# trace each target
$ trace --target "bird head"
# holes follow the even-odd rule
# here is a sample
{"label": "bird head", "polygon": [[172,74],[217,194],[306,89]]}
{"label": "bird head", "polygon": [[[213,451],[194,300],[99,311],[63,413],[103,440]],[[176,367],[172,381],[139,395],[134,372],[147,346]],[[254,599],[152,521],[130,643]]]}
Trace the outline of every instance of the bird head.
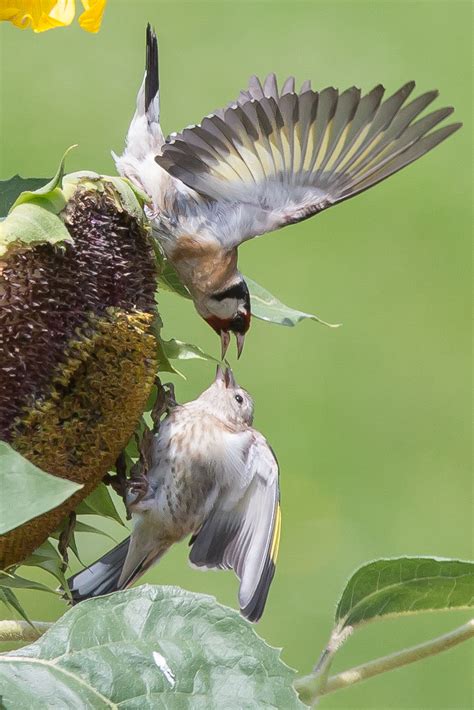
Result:
{"label": "bird head", "polygon": [[239,386],[234,377],[231,369],[218,366],[215,379],[212,385],[206,390],[202,394],[199,399],[205,401],[211,412],[227,423],[231,423],[238,427],[251,426],[253,421],[254,406],[253,401],[248,392]]}
{"label": "bird head", "polygon": [[222,290],[218,291],[207,297],[199,310],[206,321],[220,336],[222,349],[222,359],[225,357],[232,333],[236,336],[238,358],[241,354],[243,349],[246,334],[250,327],[251,315],[250,297],[247,285],[243,278],[239,275],[239,280]]}

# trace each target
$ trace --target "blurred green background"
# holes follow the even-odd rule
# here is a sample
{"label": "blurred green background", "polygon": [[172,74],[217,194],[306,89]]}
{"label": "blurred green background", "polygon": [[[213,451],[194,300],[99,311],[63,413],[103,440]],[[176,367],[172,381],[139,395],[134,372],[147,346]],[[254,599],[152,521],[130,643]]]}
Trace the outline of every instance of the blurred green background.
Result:
{"label": "blurred green background", "polygon": [[[470,228],[471,224],[470,3],[398,1],[250,2],[157,2],[110,0],[99,35],[87,35],[76,26],[39,35],[1,26],[1,175],[51,176],[65,148],[75,142],[81,146],[68,159],[68,170],[85,169],[114,173],[110,150],[120,151],[143,73],[145,23],[150,20],[159,32],[162,88],[162,120],[165,131],[178,130],[234,98],[252,73],[311,78],[316,89],[331,85],[344,89],[355,83],[366,91],[381,81],[391,92],[413,77],[420,92],[437,87],[442,95],[435,107],[452,104],[465,128],[419,162],[370,191],[315,218],[245,245],[241,250],[241,269],[289,304],[345,325],[335,332],[309,321],[292,330],[254,321],[243,359],[234,365],[237,378],[256,398],[256,426],[269,438],[280,460],[283,515],[281,553],[267,608],[257,631],[271,644],[283,647],[283,658],[298,670],[308,671],[328,638],[335,604],[347,577],[359,564],[377,557],[415,554],[472,558],[472,494],[470,466]],[[330,708],[469,708],[472,702],[472,650],[466,646],[326,698],[321,705]],[[335,671],[446,631],[464,621],[468,614],[459,612],[380,622],[359,631],[336,658]],[[188,568],[186,544],[177,547],[143,579],[147,582],[169,584],[216,595],[219,601],[236,607],[237,582],[231,573],[199,574]],[[189,303],[163,293],[159,300],[166,336],[190,341],[217,355],[218,341]],[[187,382],[175,378],[179,400],[193,399],[211,380],[215,369],[206,362],[184,363]],[[27,592],[21,598],[34,619],[54,619],[64,610],[61,603],[45,595]],[[108,548],[109,540],[82,534],[79,544],[84,561],[90,562]],[[119,538],[124,532],[112,524],[106,528]]]}

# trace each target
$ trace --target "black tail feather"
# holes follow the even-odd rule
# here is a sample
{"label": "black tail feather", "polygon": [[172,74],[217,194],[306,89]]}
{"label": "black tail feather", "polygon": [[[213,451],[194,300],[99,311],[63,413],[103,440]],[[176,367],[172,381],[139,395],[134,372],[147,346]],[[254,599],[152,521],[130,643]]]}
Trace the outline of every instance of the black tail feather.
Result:
{"label": "black tail feather", "polygon": [[268,557],[264,569],[256,590],[248,604],[243,608],[241,608],[242,615],[250,621],[255,623],[259,621],[263,613],[267,599],[271,583],[275,573],[275,563]]}
{"label": "black tail feather", "polygon": [[127,538],[101,558],[85,569],[68,579],[68,585],[71,593],[73,604],[77,603],[86,599],[99,596],[113,592],[119,588],[118,583],[129,547],[130,538]]}
{"label": "black tail feather", "polygon": [[146,68],[145,91],[145,112],[147,113],[150,105],[155,98],[159,90],[159,74],[158,51],[158,46],[156,34],[150,24],[148,24],[146,34]]}

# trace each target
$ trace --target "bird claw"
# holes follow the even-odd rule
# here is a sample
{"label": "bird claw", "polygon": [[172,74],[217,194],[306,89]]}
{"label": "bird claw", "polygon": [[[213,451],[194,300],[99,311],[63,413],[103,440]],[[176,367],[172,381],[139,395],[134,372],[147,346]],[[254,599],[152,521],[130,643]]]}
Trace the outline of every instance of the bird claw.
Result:
{"label": "bird claw", "polygon": [[158,392],[156,401],[151,412],[151,417],[153,424],[153,434],[158,433],[161,418],[165,413],[169,414],[170,410],[177,405],[175,397],[174,385],[171,383],[161,384],[159,378],[156,378],[155,382]]}
{"label": "bird claw", "polygon": [[[128,501],[127,508],[131,508],[135,506],[147,496],[149,489],[149,483],[147,475],[146,475],[141,468],[140,470],[133,472],[128,484]],[[130,496],[135,496],[134,498],[130,500]]]}
{"label": "bird claw", "polygon": [[178,406],[175,396],[175,391],[173,383],[167,383],[162,386],[165,392],[165,402],[167,414],[174,407]]}
{"label": "bird claw", "polygon": [[[102,480],[106,485],[110,485],[113,489],[122,499],[127,510],[126,502],[126,497],[128,481],[127,476],[127,467],[125,453],[122,451],[116,461],[115,466],[116,474],[106,473]],[[130,518],[127,511],[127,519],[131,519]]]}

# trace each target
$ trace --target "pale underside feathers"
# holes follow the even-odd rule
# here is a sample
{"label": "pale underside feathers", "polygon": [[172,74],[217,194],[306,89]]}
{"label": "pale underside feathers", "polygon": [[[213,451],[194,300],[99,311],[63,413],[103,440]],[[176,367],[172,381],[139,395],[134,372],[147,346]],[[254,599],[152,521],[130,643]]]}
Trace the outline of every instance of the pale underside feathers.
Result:
{"label": "pale underside feathers", "polygon": [[249,450],[244,476],[251,480],[243,498],[237,501],[222,496],[211,514],[199,531],[191,540],[190,562],[197,567],[233,569],[240,580],[239,601],[242,614],[251,621],[258,621],[263,612],[271,582],[274,576],[279,544],[281,519],[279,501],[278,464],[265,439],[257,434]]}
{"label": "pale underside feathers", "polygon": [[236,102],[204,118],[202,122],[168,138],[156,160],[159,165],[201,195],[222,204],[222,209],[248,213],[242,215],[242,232],[227,236],[228,246],[237,245],[240,241],[306,218],[334,204],[354,196],[386,178],[431,150],[460,127],[459,122],[432,130],[454,110],[450,107],[439,109],[419,119],[420,114],[438,95],[438,91],[430,91],[407,103],[415,84],[411,81],[383,102],[384,88],[380,85],[364,96],[355,86],[341,93],[331,87],[316,93],[306,81],[297,94],[293,78],[287,79],[279,91],[275,75],[270,73],[263,84],[254,76],[246,91],[241,92]]}
{"label": "pale underside feathers", "polygon": [[[217,478],[233,470],[233,485],[221,488],[214,507],[191,540],[190,563],[198,567],[234,570],[240,581],[239,598],[241,613],[252,622],[258,621],[262,616],[275,570],[279,547],[281,520],[279,497],[278,463],[265,438],[254,430],[244,461],[239,461],[238,472],[234,470],[235,463],[231,445],[226,447],[227,455],[221,463],[224,468],[230,467],[228,472],[217,472]],[[130,586],[168,550],[173,541],[167,534],[162,535],[160,527],[156,522],[145,517],[135,521],[132,535],[91,565],[69,579],[68,583],[74,603]],[[229,438],[235,437],[236,433],[228,433]]]}

